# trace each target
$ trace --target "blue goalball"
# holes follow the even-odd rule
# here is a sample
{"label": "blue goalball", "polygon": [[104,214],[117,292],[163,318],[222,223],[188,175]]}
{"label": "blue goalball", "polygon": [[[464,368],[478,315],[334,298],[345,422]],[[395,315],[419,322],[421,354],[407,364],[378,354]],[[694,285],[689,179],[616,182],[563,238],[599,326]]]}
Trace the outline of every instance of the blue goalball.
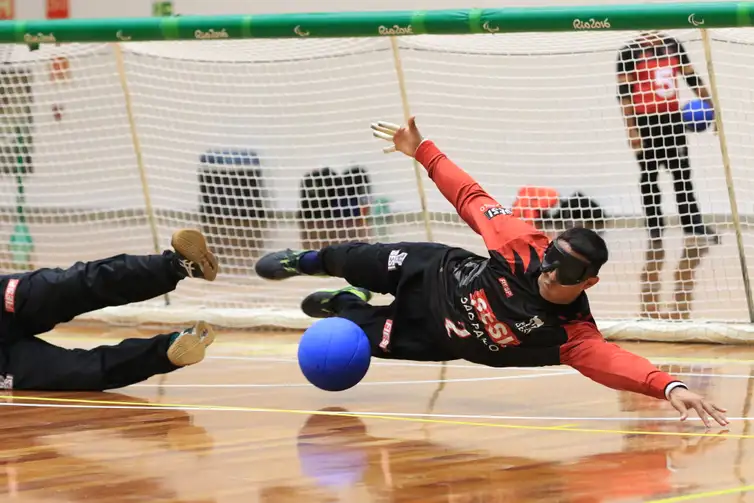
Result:
{"label": "blue goalball", "polygon": [[714,120],[714,110],[711,105],[707,101],[700,99],[695,99],[686,103],[682,109],[682,115],[683,121],[687,130],[695,132],[700,132],[705,131]]}
{"label": "blue goalball", "polygon": [[300,369],[307,380],[316,387],[326,391],[341,391],[351,388],[361,381],[369,369],[371,358],[370,344],[366,333],[356,324],[343,318],[334,317],[320,320],[316,322],[304,332],[298,347],[298,360]]}

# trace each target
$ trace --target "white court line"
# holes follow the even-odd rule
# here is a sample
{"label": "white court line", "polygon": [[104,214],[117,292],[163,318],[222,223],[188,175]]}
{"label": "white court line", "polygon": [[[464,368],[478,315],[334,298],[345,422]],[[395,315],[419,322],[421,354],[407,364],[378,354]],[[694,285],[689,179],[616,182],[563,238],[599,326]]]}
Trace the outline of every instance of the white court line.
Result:
{"label": "white court line", "polygon": [[[465,378],[437,380],[388,381],[380,382],[362,382],[357,385],[361,386],[394,385],[427,384],[435,384],[442,383],[492,381],[516,379],[528,379],[544,377],[550,377],[557,374],[549,372],[542,374],[536,374],[516,375],[485,377]],[[145,383],[131,385],[131,387],[166,388],[278,388],[301,387],[311,387],[311,383],[280,383],[258,384],[235,383],[231,384],[156,384]],[[575,373],[566,371],[560,373],[564,375]]]}
{"label": "white court line", "polygon": [[671,373],[676,376],[705,377],[735,378],[746,379],[754,379],[754,376],[747,374],[716,374],[694,373]]}
{"label": "white court line", "polygon": [[[580,372],[564,370],[557,368],[527,367],[492,367],[470,364],[467,365],[461,364],[456,365],[448,364],[446,368],[483,369],[501,371],[536,371],[548,373],[551,375],[575,375]],[[228,356],[213,356],[206,359],[230,360],[259,361],[289,363],[297,363],[296,359],[269,358],[263,357]],[[748,374],[717,374],[682,372],[670,372],[674,376],[697,377],[713,377],[747,379],[754,379],[754,375]],[[436,368],[441,366],[441,364],[411,362],[373,361],[370,365],[402,367],[431,367]],[[429,383],[495,380],[495,379],[480,378],[476,379],[458,379],[450,380],[418,381],[387,382],[381,383],[361,383],[374,385],[381,384],[399,384],[422,383]],[[538,374],[533,374],[538,377],[543,377],[546,375]]]}
{"label": "white court line", "polygon": [[[701,359],[685,360],[670,359],[663,357],[647,358],[656,364],[676,365],[680,366],[707,365],[713,367],[728,365],[749,366],[754,366],[754,360],[748,361],[742,361],[718,359],[705,360]],[[515,370],[524,371],[543,371],[560,372],[559,368],[537,367],[491,367],[483,365],[458,363],[454,364],[447,363],[443,366],[447,368],[480,369],[495,371]],[[205,359],[250,361],[290,363],[298,363],[297,358],[292,358],[233,355],[224,355],[222,356],[209,356]],[[444,365],[440,362],[416,362],[400,360],[372,360],[371,365],[398,367],[423,367],[438,368]]]}
{"label": "white court line", "polygon": [[[541,374],[529,374],[487,377],[459,378],[440,380],[383,381],[373,382],[362,382],[357,385],[361,386],[409,385],[416,384],[431,384],[465,382],[471,382],[494,381],[516,379],[526,379],[546,377],[579,375],[578,371],[561,371],[559,372],[549,372]],[[154,384],[144,383],[131,385],[131,387],[162,388],[280,388],[310,387],[310,383],[278,383],[256,384],[243,383],[185,384]],[[723,378],[754,379],[754,376],[739,374],[707,374],[685,373],[674,373],[675,376],[716,377]]]}
{"label": "white court line", "polygon": [[[335,410],[332,415],[354,415],[367,417],[372,416],[423,417],[442,419],[478,419],[538,421],[679,421],[679,417],[633,417],[629,416],[623,417],[578,417],[556,416],[517,416],[495,415],[470,415],[458,414],[416,413],[388,412],[362,412],[350,411],[346,413],[339,413]],[[750,417],[735,417],[726,419],[741,420],[750,420],[754,418]],[[700,420],[700,418],[689,417],[687,421],[691,419]]]}
{"label": "white court line", "polygon": [[[355,416],[367,418],[372,416],[409,417],[420,417],[442,419],[472,419],[495,420],[546,421],[593,421],[597,422],[614,421],[636,422],[643,421],[673,422],[679,421],[678,417],[579,417],[557,416],[513,416],[491,415],[470,415],[423,413],[381,412],[372,411],[368,412],[349,411],[341,413],[337,411],[327,411],[326,415],[333,415],[351,417]],[[70,408],[77,409],[122,409],[145,410],[168,410],[214,412],[286,413],[285,409],[256,410],[250,407],[239,407],[219,406],[214,409],[211,405],[203,406],[163,406],[159,405],[149,406],[66,404],[18,403],[0,402],[0,407]],[[296,413],[318,415],[325,415],[322,411],[308,410],[295,410]],[[754,417],[727,417],[731,421],[746,421],[754,419]],[[697,417],[690,417],[685,421],[702,421]],[[566,427],[563,431],[568,431]]]}
{"label": "white court line", "polygon": [[[555,368],[550,369],[543,367],[493,367],[471,364],[446,364],[445,368],[484,369],[503,371],[523,371],[556,372],[562,372],[562,370]],[[295,358],[256,357],[252,356],[209,356],[205,359],[230,360],[253,361],[268,362],[295,363],[299,361]],[[402,367],[423,367],[438,368],[442,366],[442,363],[399,361],[376,361],[372,360],[371,365],[381,366]]]}
{"label": "white court line", "polygon": [[[200,411],[209,412],[227,411],[236,412],[259,412],[248,408],[238,407],[239,408],[222,406],[218,408],[213,408],[210,406],[168,406],[157,405],[151,406],[107,405],[66,404],[44,403],[15,403],[2,401],[4,402],[0,402],[0,407],[23,407],[56,408],[87,409],[101,409],[108,410],[113,409],[156,410]],[[302,411],[305,413],[309,411]]]}

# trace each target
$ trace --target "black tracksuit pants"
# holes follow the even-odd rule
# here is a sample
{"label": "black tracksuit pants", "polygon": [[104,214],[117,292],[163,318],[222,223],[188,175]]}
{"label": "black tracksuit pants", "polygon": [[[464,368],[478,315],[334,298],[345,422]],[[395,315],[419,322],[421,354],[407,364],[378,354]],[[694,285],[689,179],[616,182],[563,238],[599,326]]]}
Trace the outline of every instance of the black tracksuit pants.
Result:
{"label": "black tracksuit pants", "polygon": [[437,292],[426,292],[425,274],[431,273],[426,266],[448,250],[448,246],[430,243],[412,243],[372,244],[353,242],[325,247],[319,252],[325,272],[329,275],[343,278],[351,285],[368,289],[373,292],[394,295],[394,300],[389,306],[373,306],[352,295],[342,295],[335,298],[332,307],[338,316],[351,320],[362,328],[369,338],[373,357],[422,361],[446,361],[458,359],[440,346],[438,337],[448,337],[432,321],[429,311],[429,296],[441,294]]}
{"label": "black tracksuit pants", "polygon": [[151,299],[172,291],[183,277],[179,271],[174,253],[167,251],[160,255],[136,256],[122,255],[87,263],[78,263],[67,269],[41,269],[31,272],[0,277],[0,292],[2,304],[0,315],[0,378],[4,378],[4,388],[22,390],[101,390],[124,387],[144,380],[156,374],[171,372],[177,368],[166,358],[171,334],[159,335],[149,339],[127,339],[114,346],[101,346],[90,350],[66,349],[48,343],[36,336],[52,329],[59,323],[68,321],[80,314],[111,306],[116,306]]}
{"label": "black tracksuit pants", "polygon": [[637,122],[642,140],[642,150],[636,155],[641,170],[640,187],[642,198],[642,204],[646,220],[646,224],[652,239],[661,239],[666,223],[662,211],[661,195],[658,180],[659,168],[663,165],[668,169],[673,178],[673,186],[681,224],[685,234],[693,234],[700,231],[703,226],[701,212],[695,197],[684,123],[680,112],[637,116]]}

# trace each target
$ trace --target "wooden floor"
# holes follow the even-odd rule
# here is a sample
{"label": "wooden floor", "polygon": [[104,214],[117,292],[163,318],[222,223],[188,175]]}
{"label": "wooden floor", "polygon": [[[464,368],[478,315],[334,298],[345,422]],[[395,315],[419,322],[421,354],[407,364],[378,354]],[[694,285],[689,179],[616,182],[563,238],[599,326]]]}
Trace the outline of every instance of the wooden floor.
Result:
{"label": "wooden floor", "polygon": [[[59,394],[13,393],[0,402],[0,502],[184,502],[189,503],[258,502],[442,502],[453,503],[659,501],[754,501],[754,432],[749,421],[754,372],[754,348],[650,344],[624,345],[645,355],[729,409],[731,430],[705,432],[698,420],[680,423],[667,403],[603,388],[563,366],[543,369],[491,369],[458,362],[446,365],[375,361],[365,381],[352,390],[337,394],[320,391],[306,384],[295,363],[296,334],[240,333],[221,333],[208,361],[113,393]],[[142,330],[66,327],[47,339],[69,347],[87,347],[153,331]]]}

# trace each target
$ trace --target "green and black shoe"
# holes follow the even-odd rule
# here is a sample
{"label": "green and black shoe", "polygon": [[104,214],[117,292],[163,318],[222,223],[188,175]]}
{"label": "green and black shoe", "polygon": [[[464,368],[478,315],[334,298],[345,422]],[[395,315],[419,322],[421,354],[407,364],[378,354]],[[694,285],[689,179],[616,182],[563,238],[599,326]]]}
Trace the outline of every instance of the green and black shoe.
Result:
{"label": "green and black shoe", "polygon": [[337,289],[319,290],[310,294],[302,301],[301,306],[303,312],[307,315],[314,318],[324,318],[333,317],[337,315],[332,308],[332,300],[337,296],[343,294],[348,295],[352,295],[365,302],[369,302],[372,297],[371,291],[361,288],[352,286],[348,286],[343,288]]}
{"label": "green and black shoe", "polygon": [[270,280],[281,280],[305,274],[300,270],[299,263],[299,258],[308,250],[295,250],[288,249],[267,254],[260,258],[255,265],[255,272],[261,277]]}

